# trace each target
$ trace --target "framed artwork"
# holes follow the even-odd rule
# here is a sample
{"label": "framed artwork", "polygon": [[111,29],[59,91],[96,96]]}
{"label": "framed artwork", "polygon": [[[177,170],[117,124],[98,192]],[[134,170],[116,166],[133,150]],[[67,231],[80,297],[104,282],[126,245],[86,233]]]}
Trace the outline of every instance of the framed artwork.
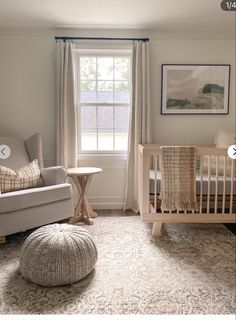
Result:
{"label": "framed artwork", "polygon": [[230,70],[230,65],[214,65],[166,64],[162,64],[162,85],[161,108],[161,114],[172,114],[229,114],[229,92]]}

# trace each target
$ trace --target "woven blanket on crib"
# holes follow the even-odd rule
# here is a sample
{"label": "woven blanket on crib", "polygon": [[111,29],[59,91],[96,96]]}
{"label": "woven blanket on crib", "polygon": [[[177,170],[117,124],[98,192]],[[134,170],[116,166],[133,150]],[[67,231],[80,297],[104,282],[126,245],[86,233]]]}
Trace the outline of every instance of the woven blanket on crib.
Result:
{"label": "woven blanket on crib", "polygon": [[161,191],[160,195],[161,203],[161,210],[170,211],[180,210],[178,211],[186,210],[193,210],[197,212],[198,208],[196,196],[196,151],[194,147],[184,146],[166,146],[161,148]]}

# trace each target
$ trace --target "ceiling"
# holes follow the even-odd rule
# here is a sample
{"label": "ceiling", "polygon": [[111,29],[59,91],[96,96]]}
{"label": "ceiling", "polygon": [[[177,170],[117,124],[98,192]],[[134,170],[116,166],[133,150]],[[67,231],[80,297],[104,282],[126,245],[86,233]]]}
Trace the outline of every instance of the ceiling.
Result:
{"label": "ceiling", "polygon": [[162,32],[209,33],[233,35],[235,32],[235,12],[225,12],[221,9],[220,4],[222,0],[117,0],[0,0],[0,28],[119,28],[154,29]]}

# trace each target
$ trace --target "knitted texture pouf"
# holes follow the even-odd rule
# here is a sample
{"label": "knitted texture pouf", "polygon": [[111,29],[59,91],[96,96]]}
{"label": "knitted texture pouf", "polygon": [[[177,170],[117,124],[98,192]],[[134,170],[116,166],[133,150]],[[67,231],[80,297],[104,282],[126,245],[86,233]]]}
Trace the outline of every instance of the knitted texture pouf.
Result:
{"label": "knitted texture pouf", "polygon": [[21,249],[20,260],[20,270],[24,278],[42,286],[55,286],[69,284],[77,281],[87,276],[92,271],[97,260],[97,250],[93,240],[89,232],[84,228],[67,224],[54,224],[42,227],[33,232],[25,241]]}

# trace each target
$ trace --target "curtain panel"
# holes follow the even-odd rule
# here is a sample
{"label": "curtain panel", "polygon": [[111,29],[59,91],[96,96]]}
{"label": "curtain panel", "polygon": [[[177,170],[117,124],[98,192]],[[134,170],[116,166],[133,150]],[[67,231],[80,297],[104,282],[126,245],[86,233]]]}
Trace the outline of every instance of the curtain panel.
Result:
{"label": "curtain panel", "polygon": [[57,165],[62,165],[66,167],[77,167],[77,118],[76,85],[75,65],[76,67],[76,55],[74,49],[74,44],[70,41],[57,41],[56,44],[56,151],[56,155]]}
{"label": "curtain panel", "polygon": [[150,73],[149,50],[149,42],[134,42],[132,49],[132,104],[130,114],[129,139],[128,150],[127,175],[126,182],[125,204],[123,209],[131,209],[137,212],[139,211],[138,202],[138,144],[145,143],[151,143],[151,136],[150,93]]}

